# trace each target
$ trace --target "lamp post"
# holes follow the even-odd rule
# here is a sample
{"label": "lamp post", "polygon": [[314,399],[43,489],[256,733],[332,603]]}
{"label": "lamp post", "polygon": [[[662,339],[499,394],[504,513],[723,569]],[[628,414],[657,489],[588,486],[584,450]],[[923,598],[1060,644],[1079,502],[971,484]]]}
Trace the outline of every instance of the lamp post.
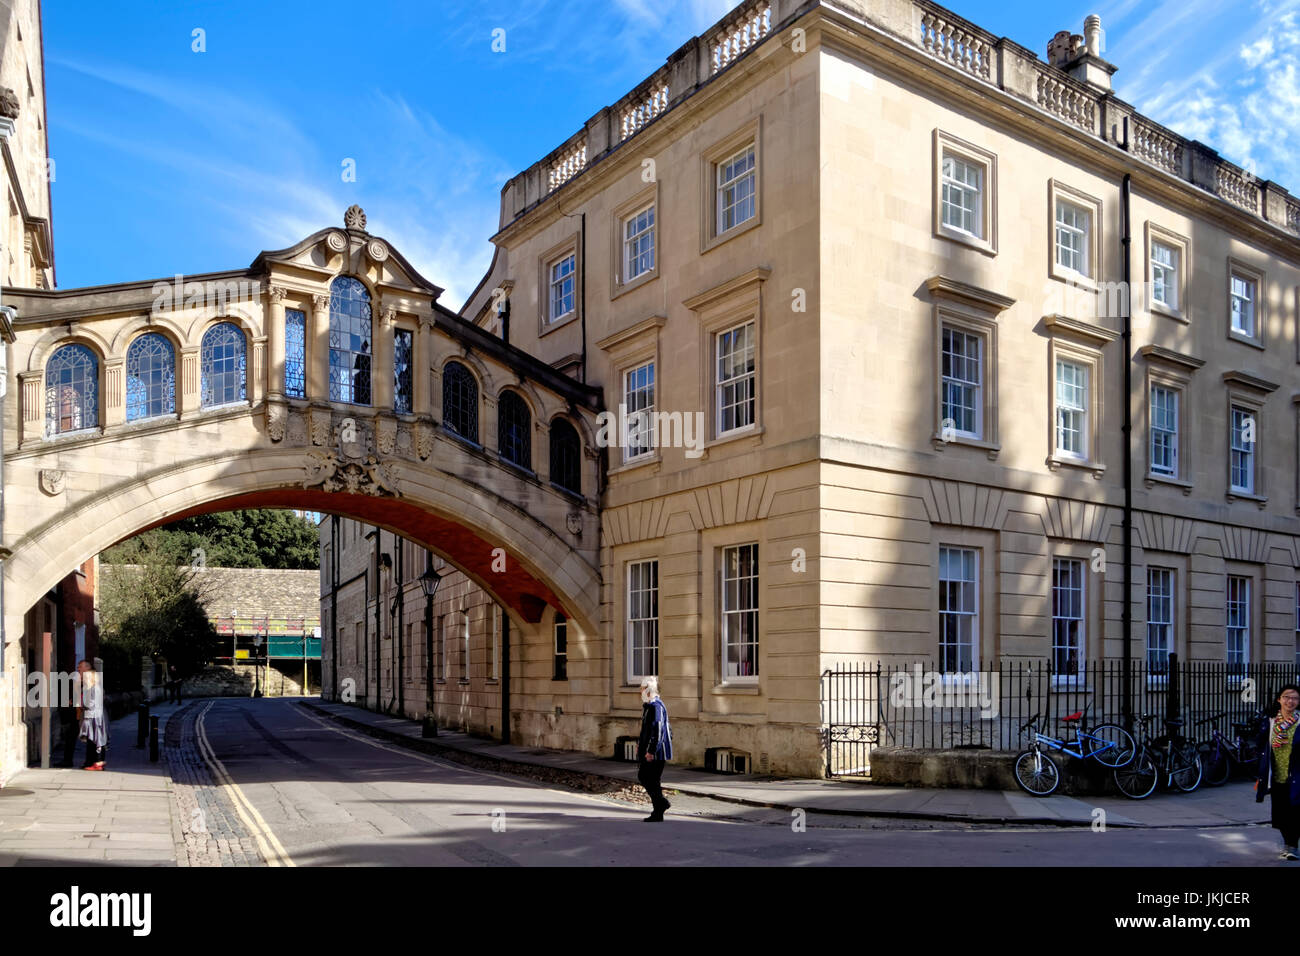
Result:
{"label": "lamp post", "polygon": [[419,579],[426,598],[425,617],[426,657],[426,707],[422,725],[422,737],[437,737],[437,728],[434,699],[433,644],[433,601],[443,576],[433,569],[431,553],[426,552],[426,569]]}

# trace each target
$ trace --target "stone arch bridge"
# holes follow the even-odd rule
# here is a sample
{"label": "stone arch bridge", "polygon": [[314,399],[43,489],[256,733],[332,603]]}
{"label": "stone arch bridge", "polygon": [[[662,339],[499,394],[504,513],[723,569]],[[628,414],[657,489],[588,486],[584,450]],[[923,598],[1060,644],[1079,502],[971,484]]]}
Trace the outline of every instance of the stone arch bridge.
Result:
{"label": "stone arch bridge", "polygon": [[397,532],[438,553],[495,596],[527,634],[551,606],[592,635],[599,620],[599,489],[601,459],[594,440],[600,390],[576,382],[439,305],[440,289],[423,278],[395,248],[366,231],[364,212],[353,206],[342,228],[327,228],[284,250],[262,253],[244,270],[69,290],[5,290],[6,303],[16,307],[12,352],[19,389],[4,406],[5,641],[20,640],[25,611],[72,569],[113,543],[182,516],[237,508],[292,507],[344,515]]}

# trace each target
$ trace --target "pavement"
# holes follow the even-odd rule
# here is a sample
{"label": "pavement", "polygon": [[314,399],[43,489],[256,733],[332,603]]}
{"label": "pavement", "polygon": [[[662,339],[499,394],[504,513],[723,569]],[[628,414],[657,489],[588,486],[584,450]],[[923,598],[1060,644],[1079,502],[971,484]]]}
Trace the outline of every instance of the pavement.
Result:
{"label": "pavement", "polygon": [[[1190,794],[1159,792],[1142,801],[1106,796],[1074,797],[1062,794],[1040,799],[1017,791],[887,787],[856,780],[795,779],[753,775],[729,776],[669,764],[664,771],[663,786],[684,794],[752,806],[854,816],[975,823],[1024,824],[1093,827],[1101,820],[1109,827],[1150,828],[1207,828],[1269,823],[1268,803],[1255,803],[1252,781],[1235,781],[1218,788],[1202,787]],[[636,764],[586,754],[512,745],[441,729],[437,738],[423,738],[420,722],[376,713],[347,704],[304,699],[300,705],[372,736],[421,752],[470,761],[509,773],[525,773],[588,790],[620,789],[636,785]]]}
{"label": "pavement", "polygon": [[106,767],[101,773],[81,770],[84,744],[79,744],[74,768],[27,769],[14,776],[0,791],[0,866],[71,865],[167,866],[176,864],[175,846],[181,832],[173,808],[172,786],[165,762],[149,763],[147,747],[135,750],[137,718],[133,713],[110,723]]}
{"label": "pavement", "polygon": [[[223,728],[224,764],[216,757],[204,731],[204,716],[215,702],[202,700],[177,705],[155,704],[163,750],[161,762],[150,763],[147,748],[135,749],[136,717],[133,713],[111,723],[107,768],[103,773],[61,768],[24,770],[0,790],[0,867],[38,865],[236,866],[279,863],[280,848],[266,827],[256,826],[259,778],[250,776],[233,741],[245,738]],[[1158,793],[1142,802],[1116,797],[1033,797],[1017,792],[886,787],[855,780],[790,779],[767,776],[725,776],[669,764],[662,780],[669,793],[752,808],[842,817],[847,825],[906,825],[902,821],[944,821],[949,824],[1040,825],[1095,829],[1100,820],[1110,829],[1228,828],[1268,823],[1268,804],[1255,804],[1251,782],[1236,782],[1187,794]],[[579,753],[510,745],[446,730],[433,739],[422,738],[420,723],[337,703],[303,699],[285,704],[349,732],[362,734],[388,746],[432,756],[476,770],[503,773],[570,789],[626,799],[640,797],[635,764]],[[287,747],[267,738],[264,774],[299,771],[300,757],[278,772],[275,761],[287,759]],[[264,737],[276,738],[276,728],[260,728],[252,715],[240,718]],[[238,776],[252,795],[246,795],[228,773]],[[264,808],[268,814],[279,812],[282,801]]]}

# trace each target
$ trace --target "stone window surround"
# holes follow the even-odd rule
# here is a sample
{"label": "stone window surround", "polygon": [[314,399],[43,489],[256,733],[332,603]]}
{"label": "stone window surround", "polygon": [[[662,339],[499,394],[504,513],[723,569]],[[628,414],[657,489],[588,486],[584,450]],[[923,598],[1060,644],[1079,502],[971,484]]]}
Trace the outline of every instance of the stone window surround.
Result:
{"label": "stone window surround", "polygon": [[659,660],[661,681],[664,662],[663,650],[664,562],[660,552],[662,541],[648,540],[618,547],[612,565],[617,576],[618,586],[613,589],[612,621],[617,622],[619,638],[613,642],[610,677],[616,699],[615,707],[640,710],[639,681],[634,682],[629,672],[630,664],[629,654],[630,646],[627,617],[629,565],[652,560],[659,562],[659,603],[660,641]]}
{"label": "stone window surround", "polygon": [[[759,114],[739,128],[716,142],[701,153],[700,251],[701,255],[762,224],[763,160],[762,135],[762,115]],[[716,168],[718,163],[730,157],[752,141],[755,153],[754,167],[755,181],[754,201],[755,212],[753,217],[721,233],[717,232],[717,195]]]}
{"label": "stone window surround", "polygon": [[[1190,297],[1189,265],[1192,261],[1192,243],[1191,239],[1148,220],[1146,224],[1144,271],[1146,287],[1146,310],[1153,315],[1162,315],[1184,323],[1190,323],[1192,316],[1192,305]],[[1179,257],[1177,272],[1178,295],[1178,305],[1176,309],[1155,301],[1153,295],[1152,254],[1154,240],[1177,249]]]}
{"label": "stone window surround", "polygon": [[[1076,189],[1056,179],[1051,179],[1048,184],[1049,190],[1048,214],[1049,218],[1048,248],[1050,277],[1077,286],[1090,289],[1097,289],[1101,269],[1101,239],[1103,206],[1100,199]],[[1089,215],[1087,250],[1089,274],[1080,273],[1059,264],[1056,255],[1057,202],[1062,200],[1084,209]]]}
{"label": "stone window surround", "polygon": [[[1267,276],[1265,272],[1229,255],[1227,262],[1227,279],[1224,299],[1226,336],[1229,340],[1237,342],[1262,350],[1266,348],[1267,337],[1266,333],[1268,318]],[[1248,336],[1235,331],[1232,327],[1231,307],[1232,281],[1234,276],[1251,279],[1255,284],[1254,316],[1255,336]]]}
{"label": "stone window surround", "polygon": [[[660,274],[663,245],[661,241],[661,204],[659,196],[659,184],[657,179],[613,210],[611,233],[612,242],[611,257],[612,268],[611,301],[658,278]],[[654,267],[630,280],[625,280],[625,226],[627,219],[648,207],[653,207],[655,216],[654,233]]]}
{"label": "stone window surround", "polygon": [[[541,254],[538,261],[538,338],[579,320],[582,311],[581,290],[585,265],[583,261],[579,232],[576,231]],[[553,265],[570,254],[574,255],[574,308],[570,313],[554,322],[550,321],[550,272]]]}
{"label": "stone window surround", "polygon": [[[1223,446],[1225,456],[1224,473],[1226,498],[1229,503],[1239,500],[1254,501],[1262,511],[1268,500],[1264,478],[1265,471],[1263,467],[1264,441],[1263,409],[1268,394],[1277,389],[1277,385],[1237,371],[1229,371],[1222,374],[1225,385],[1225,428]],[[1233,490],[1231,482],[1231,442],[1232,410],[1236,406],[1250,411],[1255,421],[1255,446],[1252,457],[1254,474],[1253,491],[1249,493]]]}
{"label": "stone window surround", "polygon": [[930,644],[935,660],[939,660],[940,641],[939,558],[941,547],[963,548],[977,550],[977,598],[976,645],[973,649],[973,662],[977,667],[981,661],[996,659],[998,651],[998,578],[996,565],[999,541],[998,531],[934,524],[931,528],[930,553]]}
{"label": "stone window surround", "polygon": [[[943,451],[950,445],[961,445],[984,450],[990,460],[996,460],[1000,451],[998,428],[998,374],[997,319],[1000,313],[1015,304],[1013,299],[943,276],[936,276],[927,281],[926,286],[933,300],[934,344],[934,431],[931,445],[938,451]],[[981,367],[983,400],[982,419],[983,435],[979,438],[957,435],[945,442],[943,434],[942,405],[942,332],[945,324],[982,337],[983,346]]]}
{"label": "stone window surround", "polygon": [[[1190,560],[1188,555],[1154,550],[1144,550],[1141,572],[1141,619],[1142,659],[1146,658],[1147,640],[1146,628],[1148,623],[1147,571],[1156,568],[1172,571],[1174,576],[1173,623],[1170,650],[1179,654],[1180,660],[1186,660],[1190,631]],[[1162,684],[1166,679],[1148,677],[1148,684]]]}
{"label": "stone window surround", "polygon": [[[1051,314],[1043,319],[1050,336],[1048,355],[1048,449],[1047,465],[1054,473],[1064,466],[1089,470],[1095,479],[1101,480],[1107,468],[1101,457],[1101,438],[1103,434],[1104,381],[1103,347],[1118,338],[1117,333],[1103,327]],[[1087,457],[1080,459],[1058,455],[1056,443],[1056,365],[1058,357],[1089,367]]]}
{"label": "stone window surround", "polygon": [[[760,444],[765,430],[763,419],[764,386],[763,377],[764,325],[762,303],[762,285],[770,275],[770,269],[759,267],[682,302],[699,320],[699,408],[705,412],[706,438],[699,460],[707,459],[714,447],[747,439],[753,444]],[[716,383],[716,334],[752,320],[755,326],[755,381],[754,422],[751,426],[717,436]]]}
{"label": "stone window surround", "polygon": [[[1155,345],[1147,345],[1138,350],[1146,362],[1144,399],[1145,417],[1145,454],[1147,466],[1143,484],[1149,489],[1161,484],[1179,487],[1185,496],[1190,495],[1194,485],[1190,478],[1194,438],[1191,430],[1186,427],[1190,381],[1194,372],[1205,364],[1204,360],[1195,358]],[[1150,394],[1153,384],[1178,392],[1177,476],[1154,474],[1151,469],[1151,409]]]}
{"label": "stone window surround", "polygon": [[[932,204],[933,232],[936,237],[964,245],[990,256],[996,256],[998,251],[998,220],[997,155],[935,127],[933,134]],[[943,155],[950,153],[984,168],[984,186],[982,194],[983,237],[976,237],[944,225],[942,218]]]}
{"label": "stone window surround", "polygon": [[[659,353],[660,331],[666,322],[666,316],[656,315],[640,321],[595,343],[597,347],[606,352],[618,378],[617,405],[623,403],[624,373],[651,361],[655,364],[655,410],[661,410],[662,380]],[[656,446],[651,453],[628,462],[623,461],[623,449],[619,441],[621,436],[616,435],[609,446],[610,460],[609,477],[649,465],[653,465],[652,474],[657,472],[662,462],[662,450]]]}
{"label": "stone window surround", "polygon": [[1270,629],[1265,626],[1266,599],[1263,588],[1265,570],[1263,566],[1249,562],[1224,560],[1224,571],[1218,591],[1219,597],[1219,613],[1223,614],[1218,632],[1218,643],[1221,649],[1217,659],[1227,660],[1227,586],[1229,577],[1243,577],[1250,581],[1248,644],[1247,664],[1263,661],[1264,644]]}
{"label": "stone window surround", "polygon": [[[1067,539],[1049,538],[1046,570],[1045,647],[1049,659],[1053,643],[1052,580],[1055,558],[1081,561],[1083,573],[1083,588],[1082,663],[1101,659],[1104,642],[1103,624],[1104,574],[1094,571],[1092,565],[1095,550],[1104,546],[1101,542]],[[1083,686],[1083,678],[1060,675],[1053,677],[1053,686]]]}
{"label": "stone window surround", "polygon": [[[766,545],[755,521],[708,530],[701,534],[701,558],[708,562],[704,572],[700,607],[709,609],[708,616],[711,623],[712,634],[701,634],[701,652],[708,662],[704,671],[713,695],[738,694],[761,694],[763,681],[766,675],[766,648],[763,610],[766,606],[766,570],[763,563]],[[722,592],[723,556],[726,549],[755,544],[758,556],[758,674],[750,677],[725,677],[722,638],[723,596]],[[701,714],[711,709],[706,698]],[[725,713],[731,708],[719,707]]]}

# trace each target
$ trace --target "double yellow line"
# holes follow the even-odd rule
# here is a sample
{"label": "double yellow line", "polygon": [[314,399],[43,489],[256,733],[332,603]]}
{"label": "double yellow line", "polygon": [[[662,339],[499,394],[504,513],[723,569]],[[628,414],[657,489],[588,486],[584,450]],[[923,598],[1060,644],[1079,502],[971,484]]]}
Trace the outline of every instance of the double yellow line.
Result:
{"label": "double yellow line", "polygon": [[230,776],[222,763],[216,756],[208,740],[204,725],[205,715],[216,702],[211,700],[202,710],[196,720],[196,734],[200,753],[220,785],[229,791],[236,812],[255,840],[262,856],[269,866],[296,866],[267,823]]}

